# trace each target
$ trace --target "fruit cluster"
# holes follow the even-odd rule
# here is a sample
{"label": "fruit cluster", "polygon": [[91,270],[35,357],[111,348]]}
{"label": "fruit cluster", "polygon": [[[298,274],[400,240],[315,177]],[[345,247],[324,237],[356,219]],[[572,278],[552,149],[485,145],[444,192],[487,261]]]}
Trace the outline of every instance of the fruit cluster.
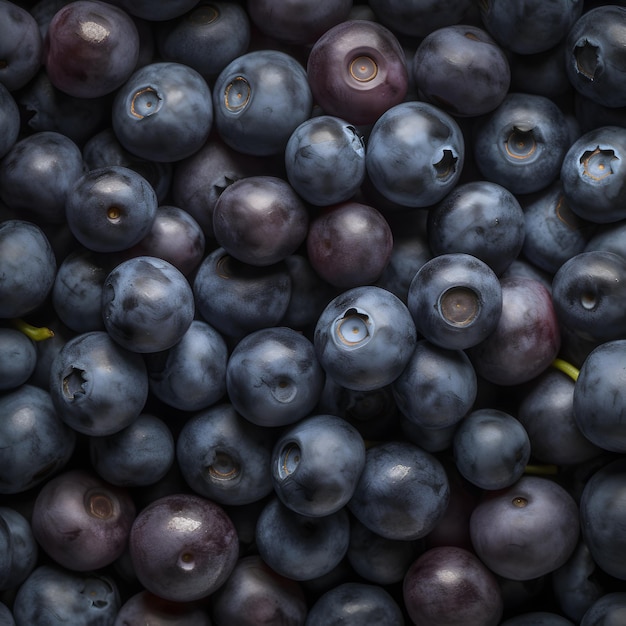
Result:
{"label": "fruit cluster", "polygon": [[0,0],[0,625],[12,626],[177,624],[181,626],[370,626],[548,626],[626,624],[626,5],[598,0],[167,0]]}

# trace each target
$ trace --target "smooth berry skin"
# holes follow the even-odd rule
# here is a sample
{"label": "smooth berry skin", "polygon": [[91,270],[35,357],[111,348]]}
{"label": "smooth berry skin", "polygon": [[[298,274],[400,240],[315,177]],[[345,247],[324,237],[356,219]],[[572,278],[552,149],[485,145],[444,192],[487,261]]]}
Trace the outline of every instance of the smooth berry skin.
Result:
{"label": "smooth berry skin", "polygon": [[304,203],[289,184],[281,178],[270,176],[252,176],[234,182],[225,189],[216,202],[213,212],[213,233],[216,240],[231,256],[244,263],[260,266],[268,266],[283,260],[288,256],[296,252],[307,236],[309,221],[308,211]]}
{"label": "smooth berry skin", "polygon": [[458,117],[476,117],[490,112],[500,104],[509,90],[511,74],[508,60],[504,51],[484,29],[474,26],[462,24],[456,24],[434,30],[421,40],[413,58],[411,68],[418,91],[423,99]]}
{"label": "smooth berry skin", "polygon": [[626,39],[626,9],[621,6],[606,5],[592,8],[579,17],[568,32],[565,43],[565,69],[570,82],[579,93],[599,104],[613,108],[626,106],[626,90],[624,86],[624,43]]}
{"label": "smooth berry skin", "polygon": [[534,579],[548,574],[564,564],[577,546],[580,531],[578,505],[567,490],[551,479],[534,476],[524,476],[510,487],[486,496],[475,508],[470,519],[470,533],[473,547],[477,555],[494,574],[513,580],[521,581]]}
{"label": "smooth berry skin", "polygon": [[626,513],[623,497],[623,481],[626,469],[623,459],[615,459],[604,465],[593,474],[585,485],[580,499],[580,510],[582,538],[587,546],[594,561],[603,571],[620,580],[626,579],[623,556],[626,551],[626,543],[619,529],[623,523]]}
{"label": "smooth berry skin", "polygon": [[415,326],[406,305],[390,292],[376,286],[363,286],[348,290],[331,300],[319,317],[314,333],[313,341],[317,358],[328,376],[340,385],[350,389],[364,391],[378,389],[392,383],[402,372],[409,360],[417,342]]}
{"label": "smooth berry skin", "polygon": [[[18,590],[13,606],[13,613],[16,624],[35,624],[47,620],[49,615],[54,614],[56,623],[82,623],[96,625],[113,623],[121,605],[120,591],[113,577],[99,572],[76,572],[54,564],[40,564],[30,575]],[[64,598],[61,603],[58,598]]]}
{"label": "smooth berry skin", "polygon": [[351,499],[365,464],[365,444],[359,432],[341,417],[320,414],[307,417],[285,430],[274,445],[271,463],[272,481],[276,494],[287,507],[303,515],[318,517],[332,514],[345,506]]}
{"label": "smooth berry skin", "polygon": [[393,234],[389,225],[382,213],[372,206],[354,201],[349,201],[325,208],[312,218],[306,238],[306,248],[309,261],[321,278],[333,286],[342,289],[348,289],[373,283],[380,278],[391,257],[393,246]]}
{"label": "smooth berry skin", "polygon": [[113,4],[119,6],[130,14],[135,16],[144,20],[158,22],[177,18],[189,11],[197,4],[197,0],[171,0],[165,4],[160,3],[157,5],[149,0],[114,0]]}
{"label": "smooth berry skin", "polygon": [[597,224],[611,224],[626,218],[626,213],[620,199],[624,192],[626,181],[626,170],[623,165],[623,157],[626,152],[626,129],[620,126],[602,126],[591,130],[577,138],[569,147],[563,158],[560,173],[565,198],[573,212],[582,218]]}
{"label": "smooth berry skin", "polygon": [[207,608],[198,603],[191,602],[187,603],[168,601],[144,589],[129,597],[122,605],[115,618],[114,626],[122,626],[135,623],[151,623],[162,624],[175,623],[179,626],[211,626],[211,620]]}
{"label": "smooth berry skin", "polygon": [[130,556],[138,579],[147,590],[167,600],[182,602],[195,601],[208,596],[224,584],[235,566],[238,556],[238,541],[234,525],[221,506],[205,498],[190,494],[173,494],[156,500],[144,508],[137,516],[132,526],[129,541]]}
{"label": "smooth berry skin", "polygon": [[335,116],[319,115],[308,119],[295,129],[288,140],[285,150],[285,167],[288,180],[297,193],[307,202],[316,206],[326,206],[350,200],[358,191],[365,177],[365,143],[363,137],[352,124]]}
{"label": "smooth berry skin", "polygon": [[512,415],[496,409],[478,409],[468,414],[460,423],[455,433],[453,443],[453,453],[456,466],[462,476],[471,483],[484,490],[496,490],[509,487],[522,477],[530,458],[531,450],[530,439],[523,425]]}
{"label": "smooth berry skin", "polygon": [[407,299],[407,306],[416,325],[417,332],[432,343],[441,347],[453,350],[462,350],[477,344],[489,336],[496,328],[502,309],[502,292],[500,283],[496,274],[487,264],[472,255],[461,253],[440,254],[428,261],[418,270],[410,284]]}
{"label": "smooth berry skin", "polygon": [[425,537],[436,525],[443,515],[448,504],[450,491],[447,475],[442,465],[434,456],[408,441],[389,441],[371,446],[366,453],[366,463],[353,496],[348,505],[350,512],[363,524],[378,535],[389,539],[411,541]]}
{"label": "smooth berry skin", "polygon": [[132,258],[119,264],[110,272],[105,281],[102,293],[102,312],[105,329],[114,340],[128,350],[139,353],[151,353],[169,349],[181,340],[194,319],[195,307],[192,289],[185,276],[169,262],[155,257],[142,256]]}
{"label": "smooth berry skin", "polygon": [[242,263],[227,254],[223,248],[219,247],[205,257],[195,274],[192,284],[197,310],[204,320],[225,336],[240,338],[253,331],[278,325],[285,314],[291,297],[291,278],[285,261],[264,267]]}
{"label": "smooth berry skin", "polygon": [[349,0],[332,0],[323,4],[312,4],[304,0],[290,0],[286,3],[275,0],[250,1],[246,3],[247,12],[253,24],[265,34],[278,40],[292,44],[312,44],[329,29],[348,19],[353,3]]}
{"label": "smooth berry skin", "polygon": [[400,412],[412,423],[422,428],[439,429],[451,427],[458,423],[470,411],[477,396],[478,387],[476,371],[464,350],[443,348],[421,338],[417,343],[404,369],[392,384],[393,394]]}
{"label": "smooth berry skin", "polygon": [[198,71],[208,81],[214,80],[228,63],[247,52],[251,35],[250,18],[242,6],[228,2],[199,2],[191,10],[172,20],[162,21],[157,25],[155,34],[156,44],[162,58],[167,61],[183,63]]}
{"label": "smooth berry skin", "polygon": [[547,51],[556,46],[565,39],[568,33],[583,11],[583,2],[563,0],[547,4],[537,0],[515,0],[511,2],[496,0],[481,5],[480,17],[484,26],[503,48],[521,55],[530,55]]}
{"label": "smooth berry skin", "polygon": [[559,177],[564,157],[571,145],[571,137],[565,116],[559,107],[549,98],[534,94],[509,92],[496,109],[476,122],[474,130],[473,152],[476,165],[484,178],[501,185],[514,194],[528,194],[545,188]]}
{"label": "smooth berry skin", "polygon": [[549,368],[534,381],[519,402],[516,416],[527,432],[530,440],[533,458],[544,463],[563,465],[584,463],[598,456],[601,450],[582,433],[575,420],[573,401],[575,382],[570,377],[554,368]]}
{"label": "smooth berry skin", "polygon": [[155,219],[158,202],[155,191],[145,178],[135,171],[123,166],[107,166],[86,172],[75,181],[68,191],[65,212],[68,225],[72,233],[82,245],[96,252],[116,252],[124,250],[136,244],[148,234]]}
{"label": "smooth berry skin", "polygon": [[85,169],[81,150],[70,138],[58,132],[44,131],[27,136],[16,143],[0,162],[0,197],[6,205],[16,211],[33,216],[43,222],[64,223],[66,216],[65,208],[69,193],[75,183],[84,173]]}
{"label": "smooth berry skin", "polygon": [[197,411],[207,408],[221,399],[226,392],[226,371],[229,354],[228,347],[224,338],[217,330],[202,320],[194,319],[180,341],[167,350],[143,355],[147,368],[151,393],[167,405],[185,411]]}
{"label": "smooth berry skin", "polygon": [[270,494],[272,490],[270,462],[274,437],[272,431],[253,424],[240,415],[230,403],[219,403],[191,416],[182,427],[177,440],[177,458],[179,467],[186,482],[194,492],[222,505],[239,506],[259,501]]}
{"label": "smooth berry skin", "polygon": [[359,126],[371,124],[387,110],[403,101],[408,89],[408,72],[404,53],[396,37],[390,30],[378,23],[366,20],[347,20],[327,30],[313,45],[307,60],[307,77],[315,100],[326,114],[339,117]]}
{"label": "smooth berry skin", "polygon": [[539,375],[550,365],[559,352],[561,341],[558,321],[550,293],[546,287],[536,279],[519,276],[513,276],[501,279],[502,293],[502,312],[495,330],[483,341],[467,350],[478,375],[495,384],[507,386],[527,382]]}
{"label": "smooth berry skin", "polygon": [[175,445],[172,432],[163,419],[145,413],[140,415],[130,425],[114,434],[102,437],[90,437],[89,442],[89,455],[94,470],[106,482],[123,488],[140,487],[155,484],[165,476],[175,462]]}
{"label": "smooth berry skin", "polygon": [[552,297],[559,323],[581,338],[599,343],[623,338],[626,332],[621,303],[624,297],[622,281],[626,271],[626,258],[613,252],[598,250],[591,250],[573,256],[562,265],[554,276],[552,284]]}
{"label": "smooth berry skin", "polygon": [[235,408],[248,420],[260,426],[274,427],[292,424],[312,412],[317,403],[324,384],[325,374],[316,356],[313,343],[297,331],[288,327],[274,327],[256,330],[242,338],[231,352],[226,369],[226,390]]}
{"label": "smooth berry skin", "polygon": [[427,219],[427,237],[433,255],[460,253],[470,254],[487,264],[499,277],[519,255],[525,240],[525,213],[519,201],[514,194],[501,185],[485,180],[475,180],[459,184],[437,204],[428,210]]}
{"label": "smooth berry skin", "polygon": [[0,66],[0,83],[8,90],[13,92],[23,87],[34,77],[41,67],[43,58],[43,42],[37,22],[27,9],[7,0],[3,0],[0,4],[0,58],[2,62]]}
{"label": "smooth berry skin", "polygon": [[403,626],[405,622],[401,608],[397,602],[386,589],[379,585],[357,582],[345,582],[334,587],[327,591],[318,598],[311,607],[306,618],[306,626],[337,626],[345,624],[347,626],[374,626],[378,624],[385,624],[391,626]]}
{"label": "smooth berry skin", "polygon": [[83,469],[75,469],[62,473],[49,481],[40,489],[34,504],[32,519],[33,534],[44,551],[60,565],[72,570],[85,572],[102,568],[119,558],[125,549],[132,524],[136,513],[134,503],[126,490],[109,485],[93,473]]}
{"label": "smooth berry skin", "polygon": [[417,624],[426,623],[433,626],[495,626],[500,623],[504,607],[503,595],[496,577],[470,550],[453,546],[443,546],[429,549],[416,559],[407,572],[403,582],[403,598],[410,618]]}
{"label": "smooth berry skin", "polygon": [[40,226],[33,222],[17,219],[9,219],[0,223],[0,318],[20,317],[32,312],[43,304],[51,291],[57,270],[57,262],[50,241]]}
{"label": "smooth berry skin", "polygon": [[134,22],[126,12],[110,4],[96,0],[80,0],[60,8],[50,22],[45,39],[44,65],[53,85],[68,95],[81,98],[95,98],[112,93],[126,81],[134,70],[139,56],[139,35]]}
{"label": "smooth berry skin", "polygon": [[214,84],[213,90],[213,101],[216,129],[223,141],[233,149],[244,154],[259,156],[281,155],[289,138],[296,127],[310,117],[313,106],[313,99],[304,68],[295,58],[282,51],[268,49],[251,51],[236,58],[221,71]]}
{"label": "smooth berry skin", "polygon": [[4,591],[17,588],[30,574],[37,567],[39,552],[39,547],[32,531],[30,521],[16,510],[7,506],[1,506],[0,511],[0,543],[2,556],[0,560],[0,590]]}
{"label": "smooth berry skin", "polygon": [[16,102],[12,94],[4,84],[0,83],[0,159],[8,152],[18,139],[19,135],[21,122],[19,110]]}
{"label": "smooth berry skin", "polygon": [[369,178],[379,193],[387,199],[404,207],[423,208],[433,205],[440,201],[454,188],[462,172],[465,154],[465,144],[461,130],[454,118],[443,110],[427,102],[411,101],[398,104],[385,111],[375,122],[367,142],[366,167]]}
{"label": "smooth berry skin", "polygon": [[67,464],[75,450],[76,432],[64,423],[55,409],[50,394],[42,389],[25,383],[16,389],[5,393],[0,399],[0,407],[3,417],[0,433],[3,443],[0,453],[0,472],[3,478],[0,488],[0,493],[7,494],[20,493],[42,484]]}
{"label": "smooth berry skin", "polygon": [[281,503],[277,496],[267,502],[257,520],[255,536],[258,553],[271,569],[283,576],[299,582],[312,580],[330,573],[342,560],[348,549],[350,524],[347,510],[343,508],[333,514],[317,518],[298,514]]}
{"label": "smooth berry skin", "polygon": [[146,160],[170,163],[189,157],[202,147],[210,133],[214,118],[211,90],[204,78],[195,70],[185,64],[163,61],[155,61],[136,70],[116,93],[111,112],[113,130],[120,143],[130,152]]}
{"label": "smooth berry skin", "polygon": [[612,452],[623,453],[626,448],[626,429],[623,418],[626,408],[621,390],[624,377],[620,363],[626,352],[626,339],[617,339],[602,343],[593,350],[583,362],[574,388],[573,407],[575,421],[584,436],[598,447]]}
{"label": "smooth berry skin", "polygon": [[580,626],[594,626],[594,624],[611,624],[612,622],[619,623],[626,615],[626,593],[622,591],[613,591],[605,594],[594,602],[585,613],[580,622]]}
{"label": "smooth berry skin", "polygon": [[28,381],[35,369],[37,361],[37,350],[33,341],[23,333],[15,329],[1,327],[0,332],[0,390],[5,391],[17,388]]}
{"label": "smooth berry skin", "polygon": [[74,337],[64,344],[53,360],[50,370],[50,394],[61,419],[73,429],[86,435],[103,436],[112,434],[131,424],[140,415],[148,396],[148,379],[145,365],[141,356],[120,346],[104,331],[91,331]]}
{"label": "smooth berry skin", "polygon": [[254,626],[260,622],[294,624],[304,624],[307,613],[307,606],[303,589],[301,584],[276,573],[257,555],[248,555],[240,558],[227,582],[211,596],[211,614],[216,623],[236,623],[242,626]]}
{"label": "smooth berry skin", "polygon": [[206,246],[206,238],[199,224],[191,215],[179,207],[167,205],[162,205],[157,208],[151,228],[147,235],[126,252],[130,256],[149,256],[161,258],[175,266],[183,275],[188,276],[196,269],[204,257]]}
{"label": "smooth berry skin", "polygon": [[559,179],[552,184],[524,205],[525,235],[523,239],[522,255],[536,266],[551,274],[555,274],[563,264],[571,258],[584,251],[595,233],[595,225],[573,213],[564,195],[562,183]]}

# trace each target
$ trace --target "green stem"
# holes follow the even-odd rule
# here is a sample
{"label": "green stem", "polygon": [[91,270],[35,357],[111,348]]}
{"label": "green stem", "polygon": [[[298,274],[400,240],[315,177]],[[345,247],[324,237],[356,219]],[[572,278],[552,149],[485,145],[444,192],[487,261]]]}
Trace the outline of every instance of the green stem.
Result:
{"label": "green stem", "polygon": [[50,338],[54,336],[54,332],[50,329],[46,327],[37,327],[30,324],[19,318],[12,319],[13,326],[18,330],[34,341],[42,341]]}
{"label": "green stem", "polygon": [[554,475],[558,474],[559,469],[557,465],[551,464],[530,464],[526,466],[524,473],[528,475],[543,476]]}
{"label": "green stem", "polygon": [[559,358],[557,358],[552,362],[552,366],[557,369],[569,376],[575,383],[578,378],[580,371],[573,365]]}

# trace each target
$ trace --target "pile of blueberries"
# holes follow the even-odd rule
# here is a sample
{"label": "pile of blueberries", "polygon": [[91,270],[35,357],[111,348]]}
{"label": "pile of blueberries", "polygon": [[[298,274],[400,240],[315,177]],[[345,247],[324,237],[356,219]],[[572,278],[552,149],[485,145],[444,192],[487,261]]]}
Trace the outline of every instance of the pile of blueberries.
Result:
{"label": "pile of blueberries", "polygon": [[175,624],[181,626],[554,626],[626,624],[626,2],[594,0],[0,0],[0,626],[127,626]]}

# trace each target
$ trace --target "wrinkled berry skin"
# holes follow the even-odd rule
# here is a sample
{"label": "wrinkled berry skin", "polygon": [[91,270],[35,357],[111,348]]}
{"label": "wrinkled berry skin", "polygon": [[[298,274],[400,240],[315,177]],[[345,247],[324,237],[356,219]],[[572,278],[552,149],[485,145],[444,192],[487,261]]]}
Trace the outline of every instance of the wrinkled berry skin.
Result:
{"label": "wrinkled berry skin", "polygon": [[152,502],[139,513],[132,526],[129,541],[130,556],[138,579],[147,590],[167,600],[187,602],[201,599],[209,595],[225,582],[236,564],[239,548],[236,530],[231,520],[219,505],[207,499],[192,494],[171,494]]}
{"label": "wrinkled berry skin", "polygon": [[318,358],[327,375],[337,383],[349,389],[364,391],[381,388],[393,382],[401,373],[411,357],[417,341],[415,326],[407,307],[392,293],[376,286],[363,286],[348,290],[331,300],[319,317],[314,333],[314,346]]}
{"label": "wrinkled berry skin", "polygon": [[313,45],[307,60],[307,76],[315,100],[327,114],[339,117],[357,125],[372,124],[385,111],[403,101],[408,89],[408,72],[404,53],[398,41],[392,32],[380,24],[366,20],[347,20],[327,30]]}
{"label": "wrinkled berry skin", "polygon": [[453,117],[441,109],[427,102],[412,101],[399,104],[384,112],[375,122],[367,143],[366,158],[367,173],[373,185],[383,197],[404,207],[423,208],[441,201],[456,185],[463,169],[465,145],[461,129]]}
{"label": "wrinkled berry skin", "polygon": [[606,5],[593,8],[581,15],[569,31],[565,43],[565,69],[571,83],[580,94],[601,105],[613,108],[626,106],[626,21],[626,8],[622,6]]}
{"label": "wrinkled berry skin", "polygon": [[122,145],[130,152],[149,161],[166,162],[178,161],[190,156],[202,147],[208,137],[213,124],[214,114],[210,87],[199,73],[190,67],[179,63],[162,61],[146,65],[134,72],[127,81],[116,93],[112,109],[112,125],[116,136]]}
{"label": "wrinkled berry skin", "polygon": [[82,469],[75,469],[62,473],[49,481],[40,489],[34,504],[31,524],[35,538],[43,549],[56,563],[74,571],[92,571],[113,563],[125,550],[131,526],[135,517],[135,506],[128,491],[108,484],[92,472]]}
{"label": "wrinkled berry skin", "polygon": [[81,98],[95,98],[112,93],[126,81],[134,70],[139,56],[139,35],[134,22],[126,12],[110,4],[96,0],[79,0],[63,7],[56,13],[50,22],[45,40],[44,65],[53,85],[68,95]]}
{"label": "wrinkled berry skin", "polygon": [[104,282],[102,296],[102,311],[105,327],[110,336],[122,346],[134,352],[143,353],[151,353],[169,349],[181,340],[193,321],[195,309],[193,294],[190,284],[182,273],[170,263],[159,258],[143,256],[133,258],[123,262],[111,271]]}
{"label": "wrinkled berry skin", "polygon": [[213,100],[216,128],[223,141],[235,150],[249,155],[266,156],[282,153],[293,130],[310,116],[313,105],[313,99],[304,68],[296,59],[285,53],[277,50],[253,50],[236,58],[223,69],[216,80],[213,89]]}

